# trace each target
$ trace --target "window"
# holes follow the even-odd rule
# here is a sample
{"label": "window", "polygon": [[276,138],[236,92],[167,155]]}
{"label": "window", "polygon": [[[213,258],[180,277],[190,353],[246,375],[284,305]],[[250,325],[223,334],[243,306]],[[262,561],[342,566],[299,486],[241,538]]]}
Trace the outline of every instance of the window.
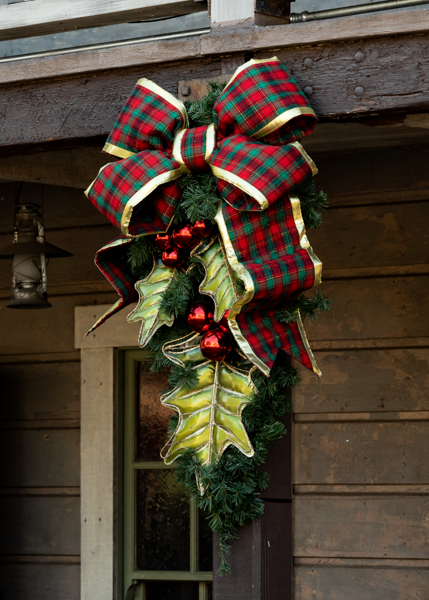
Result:
{"label": "window", "polygon": [[123,412],[122,441],[118,443],[123,449],[121,462],[123,466],[122,520],[122,598],[125,600],[128,588],[136,583],[140,583],[135,597],[147,600],[212,600],[212,533],[203,514],[197,508],[195,501],[189,500],[186,489],[177,483],[173,466],[166,466],[158,453],[167,440],[167,425],[172,412],[161,404],[159,398],[163,390],[168,388],[167,373],[150,373],[150,362],[144,360],[148,353],[140,350],[124,351],[123,388]]}

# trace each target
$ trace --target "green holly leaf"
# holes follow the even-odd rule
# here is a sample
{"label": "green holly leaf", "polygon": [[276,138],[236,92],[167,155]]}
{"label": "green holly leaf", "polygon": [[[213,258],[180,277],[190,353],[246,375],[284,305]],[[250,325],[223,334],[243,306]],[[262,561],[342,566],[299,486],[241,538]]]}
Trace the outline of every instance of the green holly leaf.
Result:
{"label": "green holly leaf", "polygon": [[158,265],[154,263],[154,267],[149,276],[142,280],[136,282],[135,287],[139,295],[139,300],[137,306],[127,317],[128,322],[142,321],[139,337],[139,343],[140,347],[144,347],[159,328],[163,325],[171,327],[174,321],[174,315],[171,316],[161,309],[162,294],[166,291],[172,280],[175,271],[163,265]]}
{"label": "green holly leaf", "polygon": [[161,452],[166,464],[170,464],[188,449],[194,450],[197,458],[202,464],[217,462],[228,446],[232,444],[248,457],[253,456],[254,451],[243,424],[241,416],[243,410],[250,401],[255,389],[251,379],[251,372],[256,368],[245,369],[233,367],[224,361],[209,361],[202,354],[200,348],[201,335],[192,333],[184,338],[165,344],[163,351],[166,357],[177,364],[183,366],[191,363],[198,377],[198,384],[191,390],[185,386],[180,386],[161,398],[161,403],[179,413],[179,419],[175,432]]}
{"label": "green holly leaf", "polygon": [[243,295],[239,290],[239,279],[236,273],[230,266],[227,260],[225,250],[219,236],[215,236],[208,244],[204,244],[202,248],[199,246],[191,255],[204,265],[206,274],[204,279],[199,288],[201,293],[211,296],[214,300],[215,308],[214,321],[219,322],[227,310],[230,310]]}

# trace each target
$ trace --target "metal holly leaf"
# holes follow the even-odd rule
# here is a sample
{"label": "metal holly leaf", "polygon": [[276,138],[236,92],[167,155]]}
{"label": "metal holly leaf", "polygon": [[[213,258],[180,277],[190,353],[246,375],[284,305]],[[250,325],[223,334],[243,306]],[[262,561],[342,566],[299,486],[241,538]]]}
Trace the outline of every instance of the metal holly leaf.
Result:
{"label": "metal holly leaf", "polygon": [[163,265],[159,265],[154,262],[154,266],[149,276],[142,280],[136,282],[135,287],[139,295],[139,300],[137,306],[127,317],[128,322],[142,321],[139,337],[139,346],[144,347],[159,328],[163,325],[171,327],[174,321],[174,315],[170,316],[161,309],[162,294],[166,291],[173,278],[175,271]]}
{"label": "metal holly leaf", "polygon": [[165,344],[163,350],[165,356],[173,362],[182,366],[192,364],[198,378],[198,384],[191,390],[182,384],[170,393],[161,397],[162,404],[179,413],[179,420],[174,434],[162,450],[161,455],[166,464],[170,464],[188,449],[195,450],[196,458],[203,464],[216,463],[228,446],[233,445],[248,457],[253,456],[254,451],[242,421],[242,411],[250,401],[255,388],[251,379],[251,374],[255,367],[247,369],[233,367],[224,361],[209,361],[202,354],[200,348],[201,335],[192,333],[184,338]]}
{"label": "metal holly leaf", "polygon": [[192,252],[192,256],[202,263],[205,268],[206,274],[199,288],[201,293],[211,296],[214,300],[215,308],[214,321],[219,322],[227,310],[230,310],[243,295],[239,290],[238,285],[239,278],[233,269],[229,265],[224,248],[219,236],[216,236],[207,244],[198,247]]}

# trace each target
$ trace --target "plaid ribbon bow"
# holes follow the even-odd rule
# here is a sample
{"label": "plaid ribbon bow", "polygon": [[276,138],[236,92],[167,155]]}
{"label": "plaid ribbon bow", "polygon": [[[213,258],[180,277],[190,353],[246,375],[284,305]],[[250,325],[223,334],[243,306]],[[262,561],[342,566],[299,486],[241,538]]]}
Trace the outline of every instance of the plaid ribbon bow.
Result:
{"label": "plaid ribbon bow", "polygon": [[140,79],[119,116],[103,150],[122,159],[104,166],[85,193],[90,200],[111,223],[121,229],[123,234],[99,250],[95,259],[96,264],[121,297],[91,330],[119,310],[137,299],[134,283],[126,258],[126,246],[135,237],[167,231],[180,201],[181,189],[177,180],[185,173],[211,170],[217,180],[217,188],[223,202],[216,218],[230,264],[245,282],[245,299],[228,316],[231,329],[242,350],[267,375],[280,348],[320,375],[307,341],[299,314],[297,321],[287,325],[278,322],[275,306],[293,295],[317,285],[321,280],[321,263],[313,253],[305,234],[299,200],[290,193],[318,170],[297,139],[312,132],[317,119],[305,96],[277,58],[248,61],[237,70],[215,103],[211,125],[189,129],[186,108],[179,100],[149,80]]}

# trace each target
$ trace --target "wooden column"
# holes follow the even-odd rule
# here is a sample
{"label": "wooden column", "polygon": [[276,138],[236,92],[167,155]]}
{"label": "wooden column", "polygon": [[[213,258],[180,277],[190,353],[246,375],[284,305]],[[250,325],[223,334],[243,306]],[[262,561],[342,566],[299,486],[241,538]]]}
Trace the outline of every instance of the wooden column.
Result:
{"label": "wooden column", "polygon": [[288,433],[282,440],[274,443],[270,450],[267,462],[262,468],[270,474],[270,485],[262,494],[265,504],[265,511],[263,517],[239,530],[239,538],[232,546],[228,559],[233,573],[223,578],[216,573],[219,568],[219,557],[217,540],[214,544],[214,600],[279,600],[280,596],[287,599],[292,598],[292,488],[291,417],[289,413],[283,420]]}

